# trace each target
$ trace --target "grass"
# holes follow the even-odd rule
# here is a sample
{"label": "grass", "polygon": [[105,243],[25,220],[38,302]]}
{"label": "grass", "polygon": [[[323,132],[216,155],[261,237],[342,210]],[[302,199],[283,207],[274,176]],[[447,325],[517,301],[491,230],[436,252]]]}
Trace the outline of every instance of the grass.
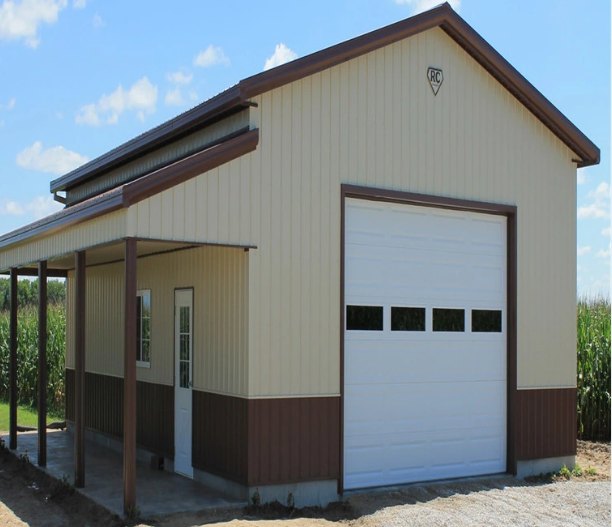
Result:
{"label": "grass", "polygon": [[[19,425],[36,427],[38,424],[38,415],[35,409],[24,406],[18,406],[17,415]],[[5,431],[9,431],[9,404],[5,402],[0,402],[0,430]],[[47,423],[59,420],[64,420],[64,416],[60,415],[53,415],[47,414]]]}

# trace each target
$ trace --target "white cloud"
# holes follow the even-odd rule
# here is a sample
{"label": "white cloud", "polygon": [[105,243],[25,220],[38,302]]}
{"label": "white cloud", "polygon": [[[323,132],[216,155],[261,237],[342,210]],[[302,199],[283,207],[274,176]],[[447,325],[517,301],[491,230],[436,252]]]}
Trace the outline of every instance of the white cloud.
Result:
{"label": "white cloud", "polygon": [[55,111],[55,115],[59,120],[63,120],[64,116],[62,112],[58,111]]}
{"label": "white cloud", "polygon": [[35,219],[39,219],[55,212],[63,208],[61,204],[55,201],[51,195],[47,196],[37,196],[30,202],[25,204],[21,204],[15,201],[9,200],[0,201],[0,215],[6,215],[21,216],[26,214],[30,215]]}
{"label": "white cloud", "polygon": [[601,231],[602,236],[609,237],[611,236],[611,228],[609,227],[605,228]]}
{"label": "white cloud", "polygon": [[577,249],[577,254],[578,256],[582,256],[586,254],[591,251],[591,246],[578,246]]}
{"label": "white cloud", "polygon": [[[443,3],[441,0],[394,0],[398,4],[406,4],[412,7],[412,13],[414,14],[429,10]],[[451,6],[455,11],[460,12],[461,4],[461,0],[447,0]]]}
{"label": "white cloud", "polygon": [[266,59],[263,71],[265,71],[296,59],[298,56],[294,51],[289,48],[283,43],[280,43],[276,45],[274,53],[270,57]]}
{"label": "white cloud", "polygon": [[5,0],[0,7],[0,39],[7,40],[18,40],[23,39],[26,45],[32,48],[36,48],[40,42],[38,35],[39,26],[44,23],[48,24],[52,24],[57,21],[59,12],[67,6],[67,0],[23,0],[19,1],[11,0]]}
{"label": "white cloud", "polygon": [[75,118],[76,124],[84,124],[92,126],[97,126],[104,123],[109,124],[116,124],[121,114],[126,110],[135,111],[138,119],[144,121],[146,115],[155,113],[158,94],[158,88],[149,81],[146,76],[132,85],[129,90],[124,90],[121,84],[111,95],[104,94],[97,103],[92,103],[81,107]]}
{"label": "white cloud", "polygon": [[221,47],[216,47],[211,44],[206,49],[202,51],[194,58],[193,63],[195,66],[206,67],[212,66],[217,64],[230,65],[230,60],[224,53]]}
{"label": "white cloud", "polygon": [[610,200],[610,188],[608,182],[601,182],[598,186],[595,191],[589,192],[589,196],[594,198],[597,200]]}
{"label": "white cloud", "polygon": [[189,93],[189,97],[191,102],[196,102],[199,98],[199,97],[196,91],[194,90],[190,90]]}
{"label": "white cloud", "polygon": [[610,218],[610,185],[606,182],[602,182],[597,186],[596,190],[588,193],[588,197],[592,198],[594,202],[588,205],[584,206],[578,208],[577,215],[578,219],[596,219],[600,218],[605,219]]}
{"label": "white cloud", "polygon": [[16,102],[16,98],[11,98],[7,104],[0,104],[0,110],[5,110],[9,111],[13,109],[15,106]]}
{"label": "white cloud", "polygon": [[165,104],[173,106],[181,106],[185,104],[185,100],[183,98],[180,87],[178,85],[176,88],[167,91],[165,98]]}
{"label": "white cloud", "polygon": [[171,72],[166,74],[167,80],[174,84],[181,85],[187,85],[191,82],[193,78],[193,74],[186,74],[180,71],[175,72]]}
{"label": "white cloud", "polygon": [[86,7],[86,0],[73,0],[73,8],[78,9],[82,9]]}
{"label": "white cloud", "polygon": [[100,28],[105,26],[106,25],[105,23],[98,13],[95,13],[94,17],[93,18],[93,27],[96,28]]}
{"label": "white cloud", "polygon": [[584,169],[581,169],[577,170],[577,184],[579,185],[583,184],[586,180],[586,174]]}
{"label": "white cloud", "polygon": [[0,201],[0,215],[20,215],[24,214],[24,208],[18,203],[14,201],[6,200]]}
{"label": "white cloud", "polygon": [[18,166],[28,169],[44,172],[49,172],[57,175],[61,175],[69,172],[87,162],[88,158],[77,153],[66,149],[62,146],[58,146],[46,149],[43,149],[41,141],[37,141],[31,146],[26,148],[16,156],[16,162]]}
{"label": "white cloud", "polygon": [[596,253],[596,257],[601,258],[605,258],[610,259],[611,253],[611,251],[609,247],[607,250],[601,250]]}
{"label": "white cloud", "polygon": [[62,209],[63,205],[54,200],[52,195],[50,195],[45,197],[41,196],[36,197],[33,201],[26,205],[25,209],[36,219],[39,219],[49,215]]}

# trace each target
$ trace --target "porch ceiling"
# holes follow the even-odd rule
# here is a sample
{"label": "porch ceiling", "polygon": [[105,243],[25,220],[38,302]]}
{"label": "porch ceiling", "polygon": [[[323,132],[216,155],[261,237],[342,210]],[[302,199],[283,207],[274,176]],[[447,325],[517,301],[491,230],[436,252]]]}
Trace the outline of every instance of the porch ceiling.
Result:
{"label": "porch ceiling", "polygon": [[[119,240],[86,250],[87,266],[100,265],[116,262],[124,260],[125,240]],[[201,245],[187,242],[183,243],[157,240],[138,240],[137,247],[137,254],[139,258],[156,254],[195,247]],[[66,272],[75,268],[75,257],[74,253],[70,253],[48,261],[48,266],[50,270],[62,272]],[[25,266],[19,268],[19,274],[29,275],[27,274],[37,275],[38,269],[37,265],[34,264]]]}

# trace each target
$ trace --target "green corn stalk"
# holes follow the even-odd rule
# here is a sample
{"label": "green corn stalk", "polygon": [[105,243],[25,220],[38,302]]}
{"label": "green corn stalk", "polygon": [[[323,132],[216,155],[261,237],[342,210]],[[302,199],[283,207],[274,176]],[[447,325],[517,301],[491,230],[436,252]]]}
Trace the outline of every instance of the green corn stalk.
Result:
{"label": "green corn stalk", "polygon": [[[33,306],[26,306],[18,310],[18,352],[17,367],[18,389],[18,404],[36,408],[38,404],[38,316],[37,309]],[[50,305],[48,309],[47,326],[47,405],[49,413],[55,415],[63,415],[65,410],[65,332],[66,324],[65,307],[61,305]],[[0,311],[0,399],[8,401],[9,393],[9,362],[10,324],[8,311]]]}
{"label": "green corn stalk", "polygon": [[577,385],[578,437],[582,439],[593,440],[605,440],[610,441],[611,431],[610,423],[611,411],[610,385],[611,379],[611,311],[609,298],[591,298],[583,297],[578,300],[577,311]]}

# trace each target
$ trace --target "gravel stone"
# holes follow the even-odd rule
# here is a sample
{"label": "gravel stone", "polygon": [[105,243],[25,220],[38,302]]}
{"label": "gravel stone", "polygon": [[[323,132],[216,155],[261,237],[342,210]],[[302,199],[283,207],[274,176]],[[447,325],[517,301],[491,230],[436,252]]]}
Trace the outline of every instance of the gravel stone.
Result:
{"label": "gravel stone", "polygon": [[[429,527],[433,526],[464,527],[486,526],[547,527],[567,526],[586,527],[610,526],[611,516],[611,488],[609,482],[570,482],[540,485],[521,484],[509,486],[500,485],[471,491],[464,485],[454,493],[452,485],[439,490],[436,497],[415,496],[417,503],[387,507],[370,515],[359,518],[350,524],[361,527]],[[420,497],[428,501],[419,501]]]}

